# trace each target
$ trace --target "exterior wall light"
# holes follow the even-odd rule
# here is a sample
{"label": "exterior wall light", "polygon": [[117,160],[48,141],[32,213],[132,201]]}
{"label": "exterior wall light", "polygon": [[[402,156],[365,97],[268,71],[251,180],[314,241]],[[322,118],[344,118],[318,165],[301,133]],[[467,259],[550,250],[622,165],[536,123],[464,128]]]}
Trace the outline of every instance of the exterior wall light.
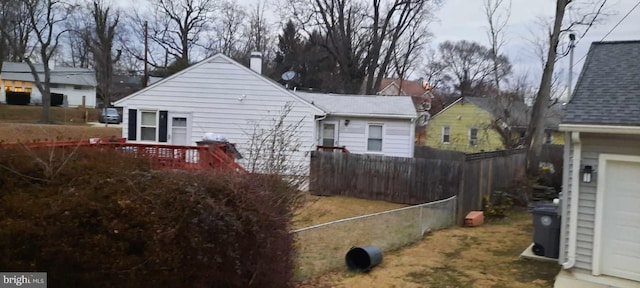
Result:
{"label": "exterior wall light", "polygon": [[586,183],[590,183],[592,182],[592,178],[593,170],[592,166],[588,165],[585,165],[583,171],[583,182]]}

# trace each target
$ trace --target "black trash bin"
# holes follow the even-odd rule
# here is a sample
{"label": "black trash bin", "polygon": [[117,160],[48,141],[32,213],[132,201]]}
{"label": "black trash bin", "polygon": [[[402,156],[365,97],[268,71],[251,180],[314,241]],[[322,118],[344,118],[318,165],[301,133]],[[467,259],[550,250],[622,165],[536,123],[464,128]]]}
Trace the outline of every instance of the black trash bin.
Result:
{"label": "black trash bin", "polygon": [[551,204],[544,204],[542,205],[538,205],[532,209],[534,229],[533,238],[534,245],[532,250],[535,255],[551,258],[559,258],[560,226],[561,220],[558,214],[558,206]]}
{"label": "black trash bin", "polygon": [[363,247],[352,247],[347,253],[345,258],[348,269],[352,271],[361,271],[366,272],[370,271],[373,267],[381,263],[383,258],[382,250],[378,247],[374,246],[365,246]]}

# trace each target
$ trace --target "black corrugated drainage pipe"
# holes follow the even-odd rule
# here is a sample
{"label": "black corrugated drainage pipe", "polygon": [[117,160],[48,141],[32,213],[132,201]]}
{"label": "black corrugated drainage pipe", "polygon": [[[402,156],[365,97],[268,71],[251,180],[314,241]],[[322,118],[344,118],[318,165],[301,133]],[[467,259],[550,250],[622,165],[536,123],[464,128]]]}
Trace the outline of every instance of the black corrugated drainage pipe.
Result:
{"label": "black corrugated drainage pipe", "polygon": [[373,246],[366,246],[364,247],[352,247],[347,253],[345,258],[348,269],[352,271],[358,271],[367,272],[377,265],[381,263],[383,259],[383,255],[382,251],[379,247]]}

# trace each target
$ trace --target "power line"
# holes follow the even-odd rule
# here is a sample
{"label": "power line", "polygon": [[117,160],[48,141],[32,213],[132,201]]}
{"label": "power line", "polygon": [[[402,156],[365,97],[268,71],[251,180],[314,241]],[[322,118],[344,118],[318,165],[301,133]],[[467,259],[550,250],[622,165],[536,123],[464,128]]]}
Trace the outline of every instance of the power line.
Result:
{"label": "power line", "polygon": [[[639,6],[640,6],[640,1],[638,1],[613,27],[599,40],[600,42],[605,40],[627,17]],[[580,63],[587,55],[589,53],[585,53],[577,62],[576,60],[576,64]]]}

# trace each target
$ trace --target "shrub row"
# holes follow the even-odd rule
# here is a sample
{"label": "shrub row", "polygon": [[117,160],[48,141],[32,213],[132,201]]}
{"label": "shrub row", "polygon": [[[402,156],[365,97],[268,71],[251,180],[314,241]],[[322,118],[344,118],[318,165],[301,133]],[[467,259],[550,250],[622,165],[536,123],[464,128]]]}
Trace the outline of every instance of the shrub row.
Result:
{"label": "shrub row", "polygon": [[276,177],[228,174],[211,172],[151,171],[147,161],[113,151],[84,148],[80,149],[30,150],[23,148],[0,148],[6,150],[0,153],[0,259],[0,271],[46,271],[52,287],[291,287],[293,265],[292,252],[293,238],[288,232],[291,213],[289,204],[292,191]]}

